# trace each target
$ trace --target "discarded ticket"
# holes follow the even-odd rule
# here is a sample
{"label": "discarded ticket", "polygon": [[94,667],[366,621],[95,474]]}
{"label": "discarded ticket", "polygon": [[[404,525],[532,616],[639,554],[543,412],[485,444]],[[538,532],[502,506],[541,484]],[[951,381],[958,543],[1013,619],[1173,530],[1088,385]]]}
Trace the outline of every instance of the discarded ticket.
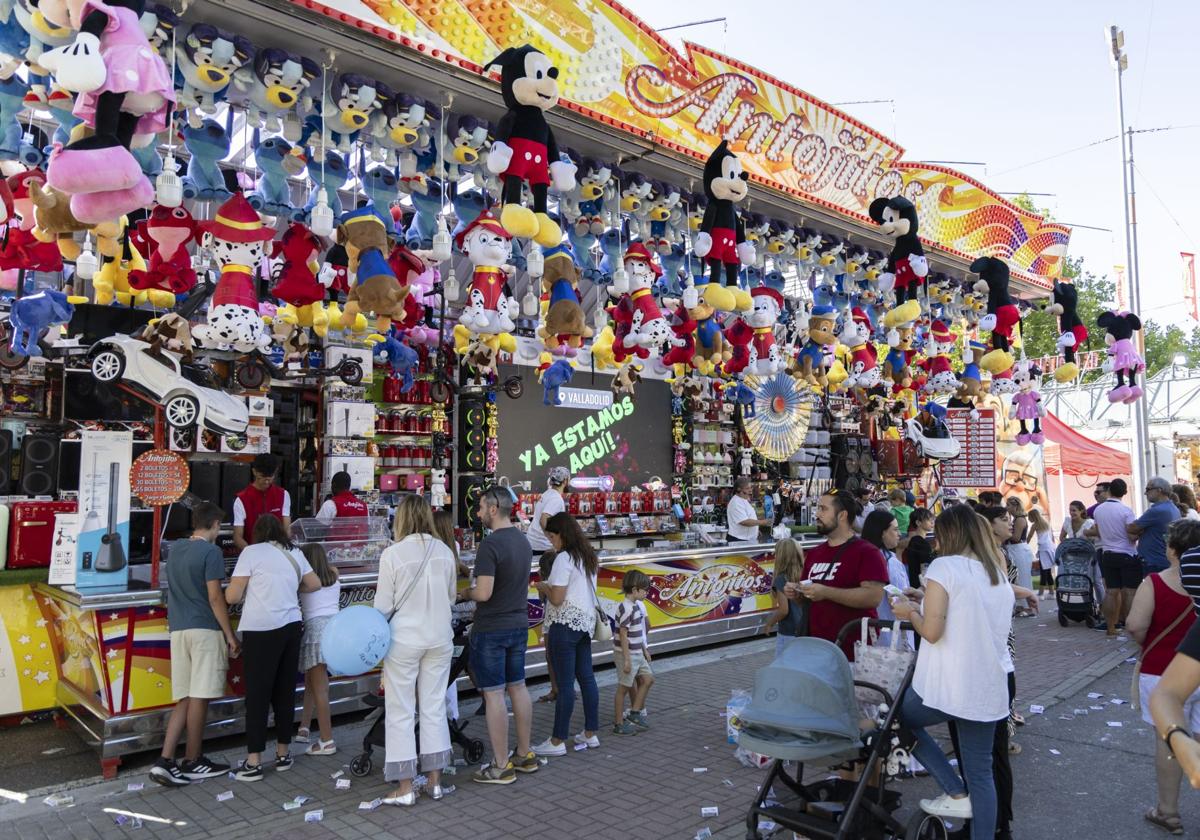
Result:
{"label": "discarded ticket", "polygon": [[702,807],[701,812],[702,817],[715,817],[719,815],[719,808],[716,806],[705,806],[707,807]]}
{"label": "discarded ticket", "polygon": [[1045,710],[1043,705],[1031,704],[1029,710],[1031,714],[1043,714]]}
{"label": "discarded ticket", "polygon": [[1059,750],[1051,748],[1049,751],[1051,755],[1055,755],[1057,756],[1062,754]]}
{"label": "discarded ticket", "polygon": [[692,771],[695,774],[700,774],[708,772],[708,767],[694,767]]}
{"label": "discarded ticket", "polygon": [[144,782],[129,782],[127,785],[127,792],[133,792],[142,791],[144,788]]}
{"label": "discarded ticket", "polygon": [[216,801],[222,802],[234,799],[234,793],[231,791],[225,791],[216,795]]}
{"label": "discarded ticket", "polygon": [[318,810],[309,811],[304,814],[304,821],[307,823],[312,823],[321,822],[323,819],[323,809],[316,809]]}
{"label": "discarded ticket", "polygon": [[283,803],[282,807],[284,811],[289,811],[296,810],[302,807],[302,804],[293,800]]}
{"label": "discarded ticket", "polygon": [[330,779],[338,779],[344,775],[344,770],[340,769],[331,774]]}
{"label": "discarded ticket", "polygon": [[382,798],[377,798],[370,801],[364,801],[359,803],[358,810],[363,811],[373,811],[377,809],[382,805]]}
{"label": "discarded ticket", "polygon": [[56,793],[48,796],[43,799],[44,804],[52,808],[58,808],[70,806],[74,804],[74,799],[72,795],[63,793]]}
{"label": "discarded ticket", "polygon": [[336,789],[341,790],[349,790],[351,786],[351,780],[347,778],[341,778],[336,781],[335,785]]}
{"label": "discarded ticket", "polygon": [[1110,727],[1115,728],[1119,728],[1123,727],[1123,723],[1119,721],[1108,721],[1107,724]]}

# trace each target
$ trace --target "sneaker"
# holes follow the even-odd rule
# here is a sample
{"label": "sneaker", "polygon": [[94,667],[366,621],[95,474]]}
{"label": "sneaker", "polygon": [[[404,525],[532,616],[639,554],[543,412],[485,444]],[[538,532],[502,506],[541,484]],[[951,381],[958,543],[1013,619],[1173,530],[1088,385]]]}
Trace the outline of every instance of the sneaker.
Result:
{"label": "sneaker", "polygon": [[293,741],[306,744],[310,742],[310,729],[301,726],[293,737]]}
{"label": "sneaker", "polygon": [[277,755],[275,761],[275,770],[278,772],[282,772],[290,770],[293,766],[294,762],[290,754]]}
{"label": "sneaker", "polygon": [[537,772],[541,765],[537,755],[531,751],[524,756],[519,758],[515,756],[510,760],[510,766],[517,772],[528,774]]}
{"label": "sneaker", "polygon": [[533,747],[533,752],[539,756],[565,756],[567,752],[566,742],[555,745],[550,738]]}
{"label": "sneaker", "polygon": [[230,769],[230,765],[212,760],[202,754],[196,761],[186,760],[181,765],[181,772],[188,780],[200,780],[225,775]]}
{"label": "sneaker", "polygon": [[584,745],[591,749],[595,749],[599,748],[600,744],[598,736],[594,735],[588,738],[585,733],[581,732],[572,737],[575,744]]}
{"label": "sneaker", "polygon": [[626,720],[630,723],[641,729],[646,730],[650,728],[647,716],[644,711],[629,711],[626,716]]}
{"label": "sneaker", "polygon": [[151,780],[161,785],[171,787],[180,787],[189,784],[189,780],[182,772],[174,760],[160,757],[156,761],[149,772]]}
{"label": "sneaker", "polygon": [[1094,624],[1092,629],[1099,631],[1104,632],[1108,630],[1108,626],[1106,622],[1102,621]]}
{"label": "sneaker", "polygon": [[305,751],[305,754],[311,756],[326,756],[335,754],[337,751],[337,746],[334,740],[325,741],[318,738],[317,742],[310,744]]}
{"label": "sneaker", "polygon": [[440,800],[446,796],[455,792],[456,788],[454,785],[438,785],[430,785],[426,790],[430,798],[436,801]]}
{"label": "sneaker", "polygon": [[943,794],[934,799],[920,799],[920,808],[927,814],[944,818],[959,819],[970,819],[973,814],[969,797],[963,797],[959,799],[954,798],[947,794]]}
{"label": "sneaker", "polygon": [[511,784],[516,781],[516,777],[512,763],[503,768],[500,768],[489,765],[475,772],[472,776],[472,780],[478,783],[487,784],[506,785]]}
{"label": "sneaker", "polygon": [[262,780],[264,776],[263,770],[261,764],[250,764],[244,759],[239,765],[234,776],[237,780],[251,782]]}
{"label": "sneaker", "polygon": [[623,735],[628,736],[638,734],[638,730],[632,723],[627,720],[613,726],[612,731],[613,735]]}

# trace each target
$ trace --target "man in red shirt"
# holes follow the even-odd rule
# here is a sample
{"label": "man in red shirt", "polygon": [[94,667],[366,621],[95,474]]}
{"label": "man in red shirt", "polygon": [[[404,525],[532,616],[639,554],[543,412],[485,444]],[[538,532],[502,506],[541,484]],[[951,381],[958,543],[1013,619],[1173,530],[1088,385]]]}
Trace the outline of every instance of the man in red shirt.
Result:
{"label": "man in red shirt", "polygon": [[[883,587],[888,580],[887,565],[882,553],[870,543],[856,536],[853,524],[859,512],[859,504],[848,492],[833,490],[820,497],[816,513],[818,533],[828,540],[806,552],[803,581],[784,585],[787,597],[809,601],[808,635],[836,642],[837,635],[847,623],[877,616],[875,607],[883,601]],[[842,646],[848,658],[853,660],[853,644],[859,634],[849,633]]]}
{"label": "man in red shirt", "polygon": [[275,483],[280,464],[277,456],[267,453],[259,453],[251,464],[252,482],[236,496],[233,506],[233,542],[239,552],[251,542],[254,525],[258,517],[265,514],[271,514],[280,518],[285,529],[290,529],[291,502],[289,493]]}
{"label": "man in red shirt", "polygon": [[368,517],[368,510],[366,504],[355,495],[351,489],[352,480],[349,473],[342,471],[337,473],[332,477],[330,486],[331,496],[323,504],[315,517],[325,525],[330,525],[336,518],[359,517]]}

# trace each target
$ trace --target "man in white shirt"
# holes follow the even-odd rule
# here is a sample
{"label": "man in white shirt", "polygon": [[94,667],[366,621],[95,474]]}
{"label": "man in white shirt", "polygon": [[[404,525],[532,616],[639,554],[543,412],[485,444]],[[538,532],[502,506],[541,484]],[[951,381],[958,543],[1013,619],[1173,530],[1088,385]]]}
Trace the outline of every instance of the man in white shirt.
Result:
{"label": "man in white shirt", "polygon": [[1099,537],[1102,554],[1101,569],[1107,593],[1101,608],[1105,617],[1105,630],[1109,636],[1117,636],[1119,622],[1123,623],[1131,608],[1134,596],[1142,578],[1142,571],[1135,544],[1127,529],[1135,522],[1134,512],[1121,501],[1127,493],[1127,482],[1118,478],[1109,483],[1108,497],[1095,506],[1093,517],[1095,525],[1085,535]]}
{"label": "man in white shirt", "polygon": [[539,557],[552,547],[544,531],[545,524],[551,516],[565,511],[566,507],[562,491],[567,487],[570,477],[567,467],[557,466],[549,470],[547,488],[536,502],[526,536],[534,557]]}
{"label": "man in white shirt", "polygon": [[729,542],[758,542],[759,527],[773,525],[772,520],[759,518],[753,503],[753,487],[750,477],[741,476],[735,481],[735,493],[727,505],[727,533]]}

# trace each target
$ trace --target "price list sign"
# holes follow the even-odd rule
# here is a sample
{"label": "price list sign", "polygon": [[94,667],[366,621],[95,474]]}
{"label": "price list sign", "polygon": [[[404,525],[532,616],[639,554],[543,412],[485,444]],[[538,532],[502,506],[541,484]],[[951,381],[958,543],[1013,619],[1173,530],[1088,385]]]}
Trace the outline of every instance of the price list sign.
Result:
{"label": "price list sign", "polygon": [[979,410],[977,419],[972,419],[972,410],[965,408],[952,408],[947,411],[947,424],[951,435],[960,442],[961,452],[957,458],[941,463],[942,484],[954,488],[991,488],[996,486],[996,434],[994,410],[990,409]]}
{"label": "price list sign", "polygon": [[130,479],[132,493],[148,506],[163,506],[171,504],[179,500],[187,490],[190,482],[190,471],[187,463],[177,452],[160,449],[154,449],[144,453],[135,460],[131,468]]}

